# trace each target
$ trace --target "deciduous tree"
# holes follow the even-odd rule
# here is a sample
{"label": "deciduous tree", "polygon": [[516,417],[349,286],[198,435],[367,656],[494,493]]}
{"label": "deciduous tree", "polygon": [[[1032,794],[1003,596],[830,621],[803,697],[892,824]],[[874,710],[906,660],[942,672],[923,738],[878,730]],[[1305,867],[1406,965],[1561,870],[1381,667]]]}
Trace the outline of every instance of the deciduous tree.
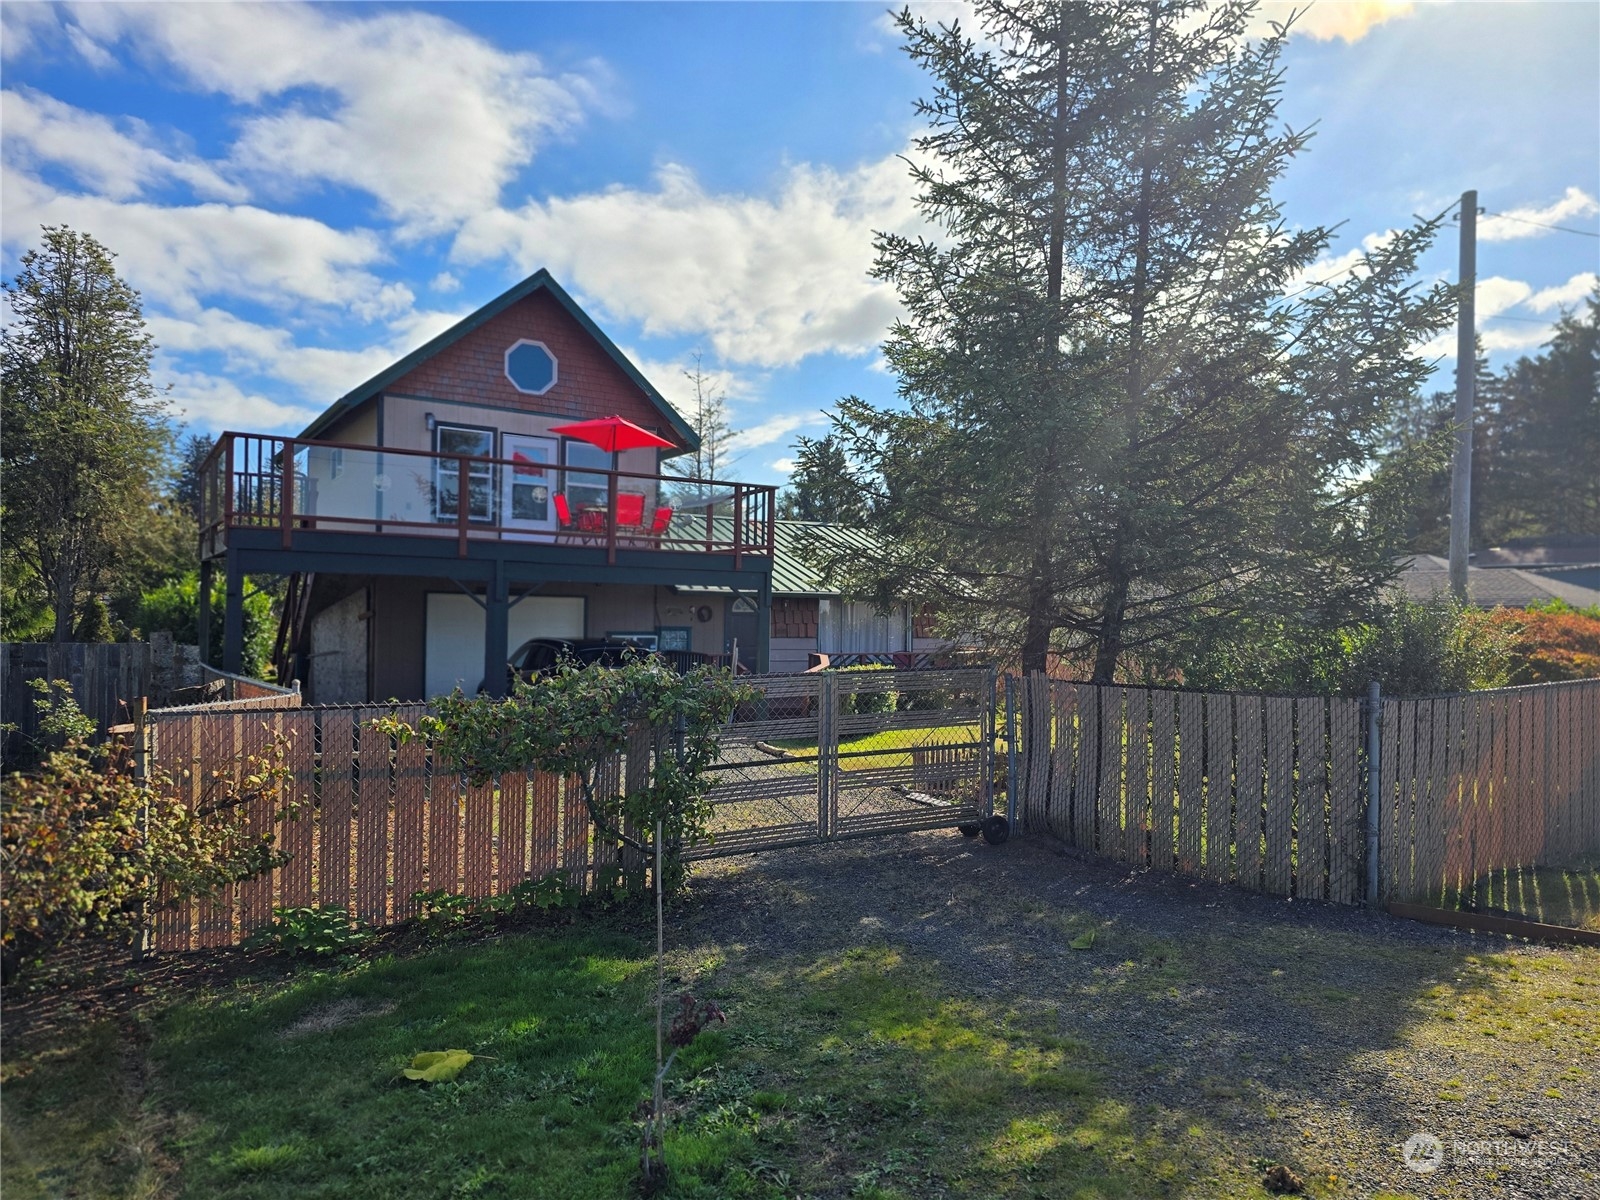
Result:
{"label": "deciduous tree", "polygon": [[36,576],[53,616],[53,640],[69,641],[84,610],[96,604],[120,563],[140,549],[127,529],[151,508],[166,437],[164,410],[149,379],[152,342],[144,328],[139,294],[116,275],[112,254],[91,236],[63,227],[44,227],[42,248],[24,253],[16,279],[4,283],[11,312],[3,343],[3,460],[6,477],[3,534],[5,547]]}

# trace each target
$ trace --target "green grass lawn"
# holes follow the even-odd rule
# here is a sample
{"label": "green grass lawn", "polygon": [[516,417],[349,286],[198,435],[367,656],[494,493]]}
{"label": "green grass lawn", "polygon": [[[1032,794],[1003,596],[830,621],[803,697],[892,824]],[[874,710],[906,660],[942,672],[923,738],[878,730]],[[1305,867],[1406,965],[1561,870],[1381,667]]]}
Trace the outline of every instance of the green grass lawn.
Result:
{"label": "green grass lawn", "polygon": [[[632,1194],[639,1156],[639,1118],[652,1066],[651,959],[643,943],[624,933],[561,929],[236,983],[178,1004],[146,1021],[130,1040],[108,1022],[67,1032],[7,1066],[4,1189],[8,1199],[34,1196],[345,1197],[624,1197]],[[1084,1059],[1085,1047],[1047,1032],[1005,1025],[888,948],[852,950],[776,972],[726,980],[716,992],[733,1018],[680,1055],[671,1090],[671,1195],[683,1197],[919,1196],[932,1178],[955,1195],[1141,1196],[1201,1165],[1202,1146],[1138,1131]],[[453,1084],[418,1085],[399,1075],[416,1052],[459,1047],[482,1055]],[[142,1097],[124,1079],[132,1054],[149,1065]]]}
{"label": "green grass lawn", "polygon": [[[402,933],[362,957],[319,967],[257,962],[235,981],[194,987],[137,1018],[89,1023],[66,1020],[8,1041],[5,1077],[3,1188],[6,1199],[182,1196],[199,1198],[446,1197],[626,1198],[636,1193],[640,1123],[653,1061],[650,928],[613,915],[584,913],[577,922],[440,947]],[[1019,1007],[1004,995],[977,996],[928,956],[880,942],[746,959],[736,943],[692,938],[669,958],[679,986],[719,1001],[731,1018],[681,1055],[669,1091],[671,1196],[712,1198],[1040,1198],[1263,1197],[1256,1146],[1221,1121],[1222,1110],[1250,1104],[1251,1086],[1224,1071],[1194,1099],[1153,1105],[1130,1098],[1130,1063],[1063,1027],[1054,1010]],[[1302,1007],[1306,1029],[1361,999],[1318,981],[1320,958],[1370,958],[1406,978],[1440,977],[1416,999],[1402,1040],[1429,1054],[1465,1055],[1462,1094],[1495,1076],[1478,1058],[1518,1051],[1522,1040],[1558,1039],[1577,1057],[1600,1044],[1583,956],[1470,957],[1452,974],[1427,954],[1304,930],[1264,951],[1251,925],[1219,927],[1191,948],[1036,901],[1026,912],[993,915],[1067,937],[1097,929],[1093,953],[1082,960],[1103,1003],[1131,1013],[1177,1013],[1178,997],[1234,962],[1314,965],[1269,972],[1262,996],[1286,994]],[[401,1070],[415,1053],[455,1047],[481,1055],[455,1082],[428,1086],[403,1080]],[[1308,1183],[1323,1200],[1357,1195],[1328,1174]]]}
{"label": "green grass lawn", "polygon": [[[982,732],[976,724],[909,729],[885,730],[839,742],[840,767],[846,771],[912,765],[912,749],[930,746],[975,746]],[[781,739],[771,743],[778,748],[815,757],[817,746],[816,739]],[[1005,752],[1003,740],[997,753],[1002,756]]]}

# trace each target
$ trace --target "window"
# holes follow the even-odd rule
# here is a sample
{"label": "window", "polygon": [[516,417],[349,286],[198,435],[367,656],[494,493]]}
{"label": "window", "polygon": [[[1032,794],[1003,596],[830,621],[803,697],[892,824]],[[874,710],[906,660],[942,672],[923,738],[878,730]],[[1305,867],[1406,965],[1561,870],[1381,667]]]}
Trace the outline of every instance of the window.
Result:
{"label": "window", "polygon": [[[574,511],[584,507],[604,507],[608,504],[609,478],[605,475],[582,473],[570,469],[565,473],[563,489],[569,504]],[[612,454],[588,443],[569,439],[563,445],[564,464],[569,468],[580,467],[608,470],[612,469]]]}
{"label": "window", "polygon": [[[442,455],[454,454],[471,457],[488,457],[493,454],[494,430],[438,424],[435,430],[435,450]],[[494,468],[489,462],[475,462],[468,465],[467,515],[470,521],[491,522],[494,518]],[[459,461],[456,457],[435,459],[436,518],[441,521],[454,521],[457,516],[457,493],[459,482]]]}
{"label": "window", "polygon": [[887,613],[878,613],[870,603],[832,598],[819,599],[817,649],[824,653],[882,653],[903,652],[911,648],[908,612],[904,605],[897,605]]}

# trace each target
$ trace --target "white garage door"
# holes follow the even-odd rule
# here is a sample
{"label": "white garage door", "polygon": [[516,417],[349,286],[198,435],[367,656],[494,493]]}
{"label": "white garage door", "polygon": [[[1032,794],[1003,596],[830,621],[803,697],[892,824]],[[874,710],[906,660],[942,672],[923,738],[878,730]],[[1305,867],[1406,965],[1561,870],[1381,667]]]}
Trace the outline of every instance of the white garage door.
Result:
{"label": "white garage door", "polygon": [[[425,645],[425,694],[430,697],[449,692],[458,685],[469,694],[475,692],[484,676],[485,611],[470,597],[460,593],[430,593],[427,597]],[[509,611],[508,653],[532,637],[581,638],[584,634],[584,600],[580,597],[551,597],[533,596],[516,603]]]}

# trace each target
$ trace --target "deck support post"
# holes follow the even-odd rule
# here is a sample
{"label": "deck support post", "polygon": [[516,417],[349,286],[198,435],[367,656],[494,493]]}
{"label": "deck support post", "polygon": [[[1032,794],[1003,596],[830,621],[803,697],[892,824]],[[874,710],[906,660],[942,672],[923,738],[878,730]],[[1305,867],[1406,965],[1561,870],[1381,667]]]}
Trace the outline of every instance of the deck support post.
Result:
{"label": "deck support post", "polygon": [[222,659],[222,670],[232,674],[242,674],[243,662],[244,623],[243,604],[244,577],[237,558],[230,550],[225,557],[225,602]]}
{"label": "deck support post", "polygon": [[509,589],[504,561],[497,560],[485,594],[485,638],[484,685],[488,695],[501,698],[508,693],[507,662],[509,651]]}
{"label": "deck support post", "polygon": [[199,574],[198,605],[198,649],[201,663],[208,666],[214,665],[211,658],[211,600],[215,577],[215,567],[213,561],[205,560],[200,563]]}
{"label": "deck support post", "polygon": [[770,575],[763,575],[758,594],[756,657],[756,672],[764,674],[770,672],[770,656],[772,592]]}

